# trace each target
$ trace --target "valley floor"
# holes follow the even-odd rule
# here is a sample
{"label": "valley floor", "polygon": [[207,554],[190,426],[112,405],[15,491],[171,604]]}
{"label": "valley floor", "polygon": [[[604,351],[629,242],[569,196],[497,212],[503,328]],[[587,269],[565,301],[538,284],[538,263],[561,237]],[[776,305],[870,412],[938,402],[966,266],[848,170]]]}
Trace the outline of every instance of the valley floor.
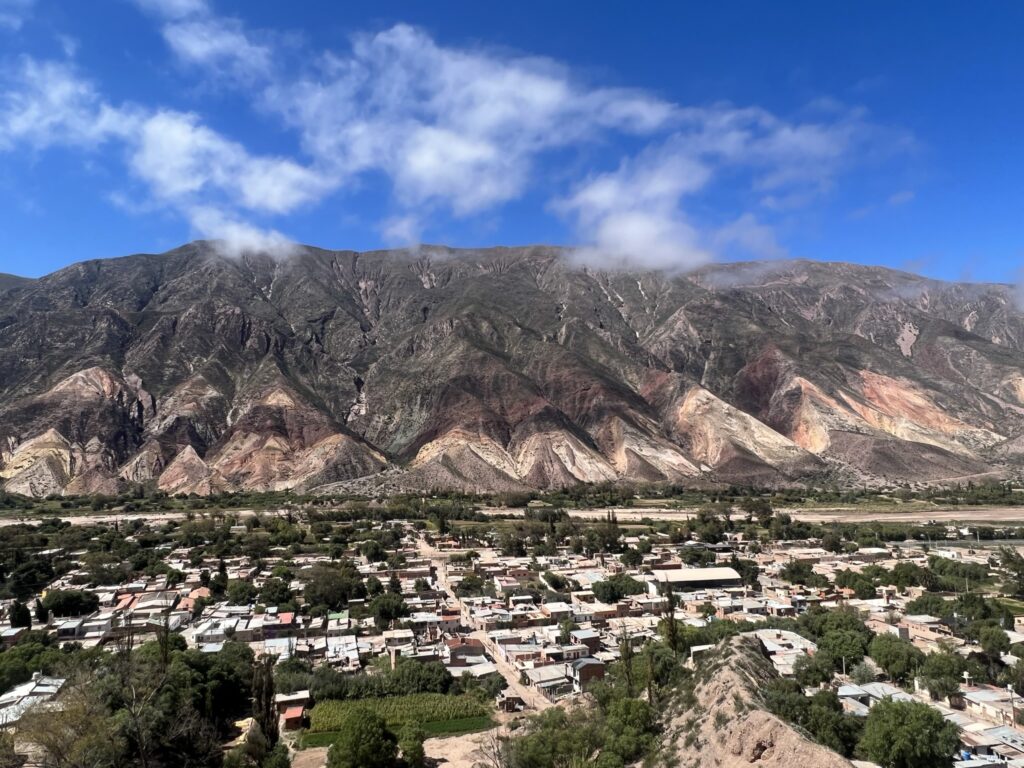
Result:
{"label": "valley floor", "polygon": [[[811,523],[868,522],[880,521],[884,522],[925,523],[930,522],[999,523],[1024,522],[1024,507],[1019,506],[919,507],[910,511],[896,507],[867,509],[841,506],[815,508],[793,507],[778,507],[777,512],[790,515],[793,519]],[[574,509],[566,510],[571,518],[598,520],[603,519],[612,511],[620,523],[639,522],[643,519],[661,521],[684,521],[695,516],[698,508],[680,509],[664,509],[645,507],[630,507],[626,508]],[[506,515],[511,511],[507,509],[483,509],[483,514]],[[742,515],[736,514],[735,519],[741,519]]]}

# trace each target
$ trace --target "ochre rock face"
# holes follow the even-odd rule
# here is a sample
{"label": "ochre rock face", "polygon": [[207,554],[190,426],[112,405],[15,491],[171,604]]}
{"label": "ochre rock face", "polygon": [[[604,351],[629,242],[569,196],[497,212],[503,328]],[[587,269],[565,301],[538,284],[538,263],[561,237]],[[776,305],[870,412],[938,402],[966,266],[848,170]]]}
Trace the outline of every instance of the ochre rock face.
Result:
{"label": "ochre rock face", "polygon": [[1007,286],[949,284],[879,268],[808,262],[715,265],[688,275],[597,271],[573,264],[562,250],[543,247],[353,253],[304,248],[285,262],[257,254],[228,260],[200,241],[164,254],[84,262],[37,280],[12,281],[0,294],[0,483],[19,494],[114,493],[141,482],[175,493],[284,489],[457,487],[472,490],[506,490],[610,482],[739,482],[771,485],[810,479],[882,481],[975,479],[1013,472],[1024,458],[1024,319]]}

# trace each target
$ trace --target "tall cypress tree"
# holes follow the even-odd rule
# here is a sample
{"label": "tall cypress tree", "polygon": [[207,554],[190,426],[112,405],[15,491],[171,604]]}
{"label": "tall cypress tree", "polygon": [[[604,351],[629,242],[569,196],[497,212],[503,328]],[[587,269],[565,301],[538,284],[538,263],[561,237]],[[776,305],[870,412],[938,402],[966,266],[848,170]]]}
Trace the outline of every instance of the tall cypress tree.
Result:
{"label": "tall cypress tree", "polygon": [[275,690],[273,673],[274,665],[274,657],[267,655],[255,666],[252,689],[253,695],[253,718],[259,726],[271,749],[275,746],[279,738],[278,718],[275,701]]}
{"label": "tall cypress tree", "polygon": [[679,636],[679,629],[675,614],[677,602],[671,583],[665,584],[666,609],[664,617],[666,625],[666,641],[674,655],[678,656]]}
{"label": "tall cypress tree", "polygon": [[627,628],[623,625],[620,635],[620,659],[623,666],[627,689],[627,697],[633,697],[634,693],[634,651],[631,638],[629,636]]}
{"label": "tall cypress tree", "polygon": [[10,610],[10,622],[12,627],[20,627],[31,628],[31,613],[27,606],[19,600],[15,600]]}

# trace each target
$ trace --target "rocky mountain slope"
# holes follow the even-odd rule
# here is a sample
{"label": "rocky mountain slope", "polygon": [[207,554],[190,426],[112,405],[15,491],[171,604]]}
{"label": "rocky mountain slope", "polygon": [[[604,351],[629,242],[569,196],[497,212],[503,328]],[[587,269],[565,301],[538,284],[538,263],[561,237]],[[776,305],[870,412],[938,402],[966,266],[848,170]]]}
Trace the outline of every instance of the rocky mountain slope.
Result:
{"label": "rocky mountain slope", "polygon": [[1024,457],[1024,321],[1008,286],[943,283],[885,269],[801,261],[716,265],[688,275],[597,271],[573,265],[565,251],[544,247],[354,253],[306,248],[284,262],[262,255],[223,259],[209,243],[197,242],[164,254],[82,262],[37,280],[0,280],[0,479],[10,491],[33,494],[111,492],[132,483],[153,483],[170,492],[386,485],[500,490],[610,481],[783,483],[799,479],[948,481],[1014,473]]}
{"label": "rocky mountain slope", "polygon": [[763,657],[758,640],[748,637],[733,637],[702,658],[698,673],[700,679],[693,696],[699,708],[675,711],[679,702],[670,703],[663,736],[661,764],[690,768],[744,768],[753,764],[764,768],[789,768],[793,766],[813,766],[817,768],[852,768],[852,763],[836,753],[812,741],[789,724],[764,709],[759,692],[765,684],[777,676],[770,662]]}

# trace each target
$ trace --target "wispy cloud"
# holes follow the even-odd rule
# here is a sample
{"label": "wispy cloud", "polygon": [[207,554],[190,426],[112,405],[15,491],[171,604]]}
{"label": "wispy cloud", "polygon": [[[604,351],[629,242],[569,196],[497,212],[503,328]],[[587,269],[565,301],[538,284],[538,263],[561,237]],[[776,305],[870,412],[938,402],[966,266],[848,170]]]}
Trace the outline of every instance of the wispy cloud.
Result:
{"label": "wispy cloud", "polygon": [[[52,146],[75,146],[90,149],[115,141],[125,150],[127,165],[133,176],[144,184],[151,198],[173,207],[189,220],[197,234],[237,243],[242,248],[260,247],[281,252],[286,239],[276,231],[264,231],[243,221],[241,211],[275,214],[287,213],[324,195],[333,185],[320,174],[288,158],[249,154],[241,144],[227,139],[201,123],[197,115],[165,110],[152,112],[135,105],[113,105],[101,97],[92,83],[78,75],[70,64],[63,62],[40,62],[26,57],[17,72],[5,83],[0,100],[0,150],[10,150],[22,144],[40,151]],[[127,200],[125,195],[114,195],[114,199]]]}
{"label": "wispy cloud", "polygon": [[0,31],[18,31],[31,14],[35,4],[35,0],[0,0]]}
{"label": "wispy cloud", "polygon": [[80,77],[71,65],[64,62],[40,61],[24,56],[15,68],[3,78],[0,93],[0,149],[8,150],[21,143],[39,150],[55,144],[94,147],[112,138],[123,138],[132,134],[138,127],[138,110],[113,107],[104,101],[92,83]]}
{"label": "wispy cloud", "polygon": [[205,0],[136,0],[136,4],[146,12],[160,19],[162,35],[172,51],[182,63],[204,69],[214,76],[231,78],[238,82],[248,82],[268,77],[271,71],[272,51],[268,44],[256,41],[251,33],[239,19],[217,15]]}
{"label": "wispy cloud", "polygon": [[[592,85],[555,60],[478,47],[443,46],[422,30],[402,23],[374,34],[355,34],[348,46],[290,62],[274,35],[247,28],[240,19],[218,15],[207,0],[134,0],[158,24],[172,54],[191,73],[237,85],[261,111],[297,135],[301,153],[293,157],[258,154],[208,126],[200,115],[152,105],[112,104],[69,63],[23,59],[21,69],[0,91],[0,151],[22,145],[40,149],[56,144],[92,148],[114,141],[121,147],[128,170],[150,200],[168,206],[187,219],[198,234],[284,252],[286,239],[269,221],[307,208],[371,175],[385,177],[392,187],[388,211],[376,225],[386,242],[415,244],[432,218],[488,215],[543,184],[550,189],[550,209],[569,221],[581,246],[576,257],[601,266],[636,265],[662,269],[687,269],[725,252],[772,258],[785,253],[772,226],[774,217],[829,193],[839,176],[856,161],[905,145],[906,135],[877,127],[862,109],[823,99],[788,119],[760,108],[720,104],[687,107],[642,90]],[[618,144],[644,147],[566,186],[563,163],[567,150]],[[734,212],[711,220],[695,201],[724,178],[737,193]],[[115,191],[111,199],[133,199]]]}
{"label": "wispy cloud", "polygon": [[902,190],[890,195],[887,201],[890,206],[899,206],[907,204],[913,201],[917,194],[911,190]]}
{"label": "wispy cloud", "polygon": [[230,257],[237,257],[250,252],[267,253],[277,258],[287,258],[295,252],[296,246],[292,240],[276,230],[257,227],[234,217],[218,208],[210,206],[194,206],[188,211],[191,222],[198,234],[214,240],[221,253]]}
{"label": "wispy cloud", "polygon": [[384,220],[380,226],[380,232],[386,244],[396,246],[414,246],[420,244],[422,231],[422,223],[420,219],[411,213],[403,216],[395,216]]}
{"label": "wispy cloud", "polygon": [[707,166],[667,146],[646,151],[636,158],[624,161],[616,171],[595,176],[577,187],[571,195],[554,203],[555,209],[575,219],[577,229],[587,242],[575,252],[577,260],[604,268],[611,268],[635,265],[653,269],[686,269],[698,266],[712,259],[712,253],[701,245],[697,230],[688,223],[680,208],[682,196],[702,189],[712,174]]}
{"label": "wispy cloud", "polygon": [[147,181],[158,196],[170,200],[184,200],[215,192],[224,194],[238,206],[252,210],[278,214],[291,212],[300,206],[317,199],[332,185],[315,172],[287,158],[250,155],[242,145],[228,140],[202,124],[195,115],[169,111],[161,111],[146,118],[141,125],[130,160],[131,167],[139,177]]}
{"label": "wispy cloud", "polygon": [[723,253],[737,252],[742,255],[763,259],[780,259],[788,256],[788,252],[779,243],[773,228],[763,224],[751,213],[746,213],[715,231],[712,237],[712,241],[717,251]]}
{"label": "wispy cloud", "polygon": [[573,218],[581,242],[580,257],[603,266],[616,265],[668,269],[690,269],[725,251],[759,258],[776,258],[785,254],[771,226],[747,210],[726,226],[698,225],[686,213],[683,203],[724,175],[743,176],[761,208],[769,212],[806,204],[828,191],[853,154],[870,142],[874,129],[858,110],[843,110],[833,105],[830,119],[806,123],[786,121],[762,109],[718,105],[707,108],[678,109],[673,133],[661,146],[646,149],[634,159],[623,161],[618,170],[595,177],[555,204],[554,209]]}
{"label": "wispy cloud", "polygon": [[222,74],[241,79],[253,79],[266,77],[270,73],[272,54],[269,47],[255,42],[248,37],[240,21],[233,19],[207,18],[175,22],[164,25],[163,34],[168,43],[181,60],[189,64],[211,68]]}
{"label": "wispy cloud", "polygon": [[673,118],[674,106],[642,92],[618,89],[589,88],[575,81],[567,70],[551,60],[441,47],[422,31],[402,24],[377,34],[356,36],[349,55],[326,54],[313,75],[271,85],[263,95],[263,105],[300,132],[304,148],[323,165],[348,176],[370,170],[383,171],[392,181],[397,205],[406,209],[438,206],[460,216],[476,213],[519,197],[529,182],[538,156],[547,151],[592,139],[606,131],[646,134],[661,128]]}

